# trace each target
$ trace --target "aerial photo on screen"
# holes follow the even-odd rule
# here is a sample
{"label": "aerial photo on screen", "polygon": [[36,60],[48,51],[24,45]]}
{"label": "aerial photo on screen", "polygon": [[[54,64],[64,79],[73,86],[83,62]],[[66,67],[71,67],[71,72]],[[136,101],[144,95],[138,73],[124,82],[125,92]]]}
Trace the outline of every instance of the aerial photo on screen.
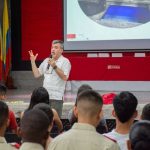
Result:
{"label": "aerial photo on screen", "polygon": [[150,0],[78,0],[79,5],[84,13],[90,18],[97,23],[108,27],[119,28],[128,28],[137,26],[141,25],[150,21]]}

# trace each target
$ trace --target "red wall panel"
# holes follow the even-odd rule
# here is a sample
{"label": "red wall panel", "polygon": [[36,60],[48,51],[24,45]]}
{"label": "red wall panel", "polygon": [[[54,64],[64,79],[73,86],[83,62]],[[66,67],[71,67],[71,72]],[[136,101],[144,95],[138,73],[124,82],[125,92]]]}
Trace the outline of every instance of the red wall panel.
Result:
{"label": "red wall panel", "polygon": [[29,60],[28,50],[32,49],[37,53],[39,54],[38,59],[41,60],[49,55],[50,50],[51,46],[51,41],[55,39],[62,39],[63,37],[63,25],[62,18],[63,20],[62,5],[62,1],[60,0],[23,0],[21,3],[21,12],[22,36],[22,60]]}
{"label": "red wall panel", "polygon": [[70,58],[71,64],[72,64],[72,68],[70,76],[70,80],[102,80],[111,81],[115,80],[115,81],[119,80],[119,81],[123,80],[128,81],[146,81],[150,80],[150,66],[150,57],[137,58],[130,56],[126,57],[118,58],[111,58],[113,57],[107,58],[74,58]]}
{"label": "red wall panel", "polygon": [[[21,17],[22,31],[22,60],[29,60],[28,50],[33,49],[35,53],[39,53],[38,60],[42,60],[46,57],[49,56],[51,44],[51,41],[55,39],[63,39],[63,4],[62,0],[22,0],[22,7],[21,11],[22,15]],[[72,68],[70,76],[70,80],[115,80],[141,81],[150,81],[150,53],[146,53],[146,57],[138,58],[134,57],[134,53],[124,53],[122,58],[115,58],[111,57],[111,52],[109,58],[87,58],[87,53],[68,53],[64,55],[70,59],[72,66]]]}

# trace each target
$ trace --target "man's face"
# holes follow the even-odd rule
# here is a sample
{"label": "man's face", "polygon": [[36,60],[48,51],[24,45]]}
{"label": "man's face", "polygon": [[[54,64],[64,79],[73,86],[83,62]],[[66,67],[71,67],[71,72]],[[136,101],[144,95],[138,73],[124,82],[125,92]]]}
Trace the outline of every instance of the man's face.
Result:
{"label": "man's face", "polygon": [[51,53],[53,57],[53,59],[57,60],[61,55],[63,51],[63,49],[62,49],[60,44],[58,43],[56,44],[52,44],[51,51]]}

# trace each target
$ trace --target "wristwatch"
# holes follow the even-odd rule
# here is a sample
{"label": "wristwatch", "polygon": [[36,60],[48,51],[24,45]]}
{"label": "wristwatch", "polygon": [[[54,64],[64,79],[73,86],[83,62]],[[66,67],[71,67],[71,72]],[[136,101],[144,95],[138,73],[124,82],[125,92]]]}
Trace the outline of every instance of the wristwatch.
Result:
{"label": "wristwatch", "polygon": [[57,68],[56,64],[53,68],[54,70],[57,69]]}

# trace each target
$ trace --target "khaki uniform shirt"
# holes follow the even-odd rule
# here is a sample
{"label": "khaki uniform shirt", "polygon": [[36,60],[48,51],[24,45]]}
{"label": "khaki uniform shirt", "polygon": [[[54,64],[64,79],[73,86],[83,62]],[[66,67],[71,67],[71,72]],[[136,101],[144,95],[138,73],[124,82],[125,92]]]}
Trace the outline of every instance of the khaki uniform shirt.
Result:
{"label": "khaki uniform shirt", "polygon": [[72,128],[68,131],[60,135],[53,140],[48,147],[48,150],[72,150],[70,149],[77,150],[119,150],[119,145],[109,139],[98,133],[96,131],[95,127],[89,124],[77,123],[75,123]]}
{"label": "khaki uniform shirt", "polygon": [[25,142],[21,145],[20,150],[44,150],[43,146],[40,144],[28,142]]}
{"label": "khaki uniform shirt", "polygon": [[7,143],[4,137],[0,137],[0,150],[18,150],[16,148],[11,145]]}

